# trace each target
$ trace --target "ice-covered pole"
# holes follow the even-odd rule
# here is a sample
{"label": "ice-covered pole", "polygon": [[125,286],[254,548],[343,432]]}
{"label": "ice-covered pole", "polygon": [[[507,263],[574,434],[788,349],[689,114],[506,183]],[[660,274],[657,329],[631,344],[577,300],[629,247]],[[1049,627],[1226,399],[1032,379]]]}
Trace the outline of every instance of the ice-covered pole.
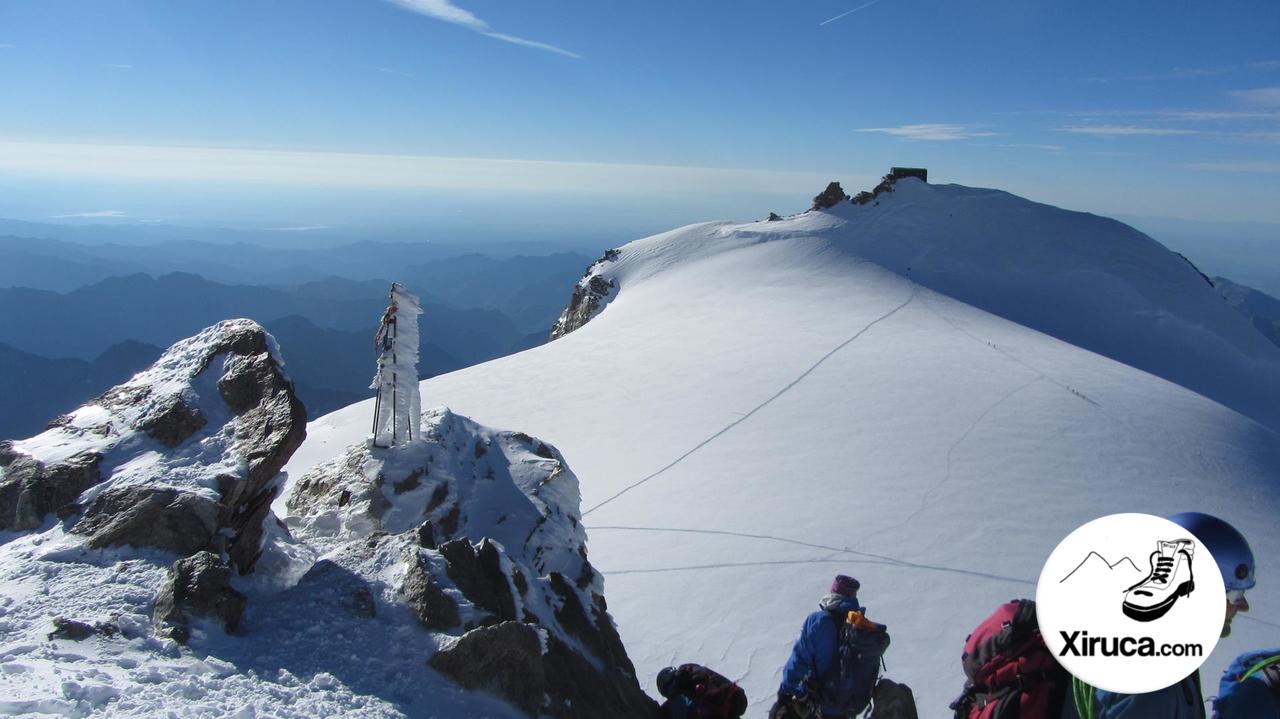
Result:
{"label": "ice-covered pole", "polygon": [[382,317],[375,339],[375,349],[378,353],[377,371],[370,388],[377,391],[372,439],[375,446],[387,447],[408,442],[418,437],[421,416],[417,366],[419,347],[418,319],[421,312],[420,299],[397,283],[392,283],[388,306]]}

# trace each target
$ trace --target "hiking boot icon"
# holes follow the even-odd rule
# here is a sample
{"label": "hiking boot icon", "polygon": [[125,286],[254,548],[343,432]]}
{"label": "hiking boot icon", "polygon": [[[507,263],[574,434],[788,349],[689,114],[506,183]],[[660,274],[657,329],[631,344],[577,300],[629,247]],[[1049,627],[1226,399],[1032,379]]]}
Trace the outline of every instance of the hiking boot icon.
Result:
{"label": "hiking boot icon", "polygon": [[1179,597],[1191,594],[1195,587],[1192,566],[1195,545],[1191,539],[1167,540],[1158,541],[1157,550],[1150,555],[1150,573],[1146,578],[1126,590],[1122,608],[1125,615],[1139,622],[1150,622],[1164,616],[1172,607]]}

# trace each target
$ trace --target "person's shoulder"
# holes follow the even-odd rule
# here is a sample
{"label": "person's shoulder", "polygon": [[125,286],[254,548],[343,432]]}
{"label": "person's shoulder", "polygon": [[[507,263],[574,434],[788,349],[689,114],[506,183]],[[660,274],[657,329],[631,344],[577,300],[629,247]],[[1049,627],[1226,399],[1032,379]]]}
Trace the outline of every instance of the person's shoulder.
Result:
{"label": "person's shoulder", "polygon": [[1280,717],[1280,699],[1274,694],[1260,677],[1255,676],[1236,683],[1215,700],[1215,710],[1225,719],[1234,719],[1238,717]]}
{"label": "person's shoulder", "polygon": [[817,609],[808,615],[805,622],[806,626],[817,626],[826,623],[834,623],[836,619],[835,615],[830,611],[822,609]]}
{"label": "person's shoulder", "polygon": [[1158,691],[1141,694],[1120,694],[1099,690],[1096,694],[1097,703],[1101,711],[1097,716],[1101,719],[1170,719],[1186,715],[1182,709],[1186,704],[1182,684],[1179,683]]}

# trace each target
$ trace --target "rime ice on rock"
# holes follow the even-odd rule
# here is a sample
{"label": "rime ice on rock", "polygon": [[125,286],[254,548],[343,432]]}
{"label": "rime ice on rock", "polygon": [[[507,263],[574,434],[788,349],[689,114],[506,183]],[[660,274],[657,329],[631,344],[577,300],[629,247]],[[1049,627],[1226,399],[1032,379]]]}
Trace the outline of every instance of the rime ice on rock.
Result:
{"label": "rime ice on rock", "polygon": [[420,426],[420,395],[417,369],[419,345],[418,318],[422,311],[419,298],[401,285],[393,282],[389,295],[389,305],[382,318],[375,340],[375,350],[379,353],[378,368],[370,388],[377,390],[372,438],[374,446],[387,447],[408,442],[418,437]]}

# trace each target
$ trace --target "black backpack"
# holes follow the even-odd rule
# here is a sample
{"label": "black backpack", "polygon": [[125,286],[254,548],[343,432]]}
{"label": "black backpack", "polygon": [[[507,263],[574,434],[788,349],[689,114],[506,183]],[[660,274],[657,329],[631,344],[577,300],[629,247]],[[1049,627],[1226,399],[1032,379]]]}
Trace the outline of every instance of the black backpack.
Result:
{"label": "black backpack", "polygon": [[685,697],[692,701],[695,719],[737,719],[745,713],[748,703],[745,691],[730,679],[702,665],[694,663],[688,663],[665,669],[659,674],[658,687],[661,694],[670,699]]}
{"label": "black backpack", "polygon": [[859,623],[852,622],[843,617],[837,617],[840,621],[836,662],[826,676],[822,678],[818,693],[823,710],[836,709],[842,716],[853,716],[863,711],[869,704],[879,676],[884,654],[891,642],[885,626],[864,620]]}

